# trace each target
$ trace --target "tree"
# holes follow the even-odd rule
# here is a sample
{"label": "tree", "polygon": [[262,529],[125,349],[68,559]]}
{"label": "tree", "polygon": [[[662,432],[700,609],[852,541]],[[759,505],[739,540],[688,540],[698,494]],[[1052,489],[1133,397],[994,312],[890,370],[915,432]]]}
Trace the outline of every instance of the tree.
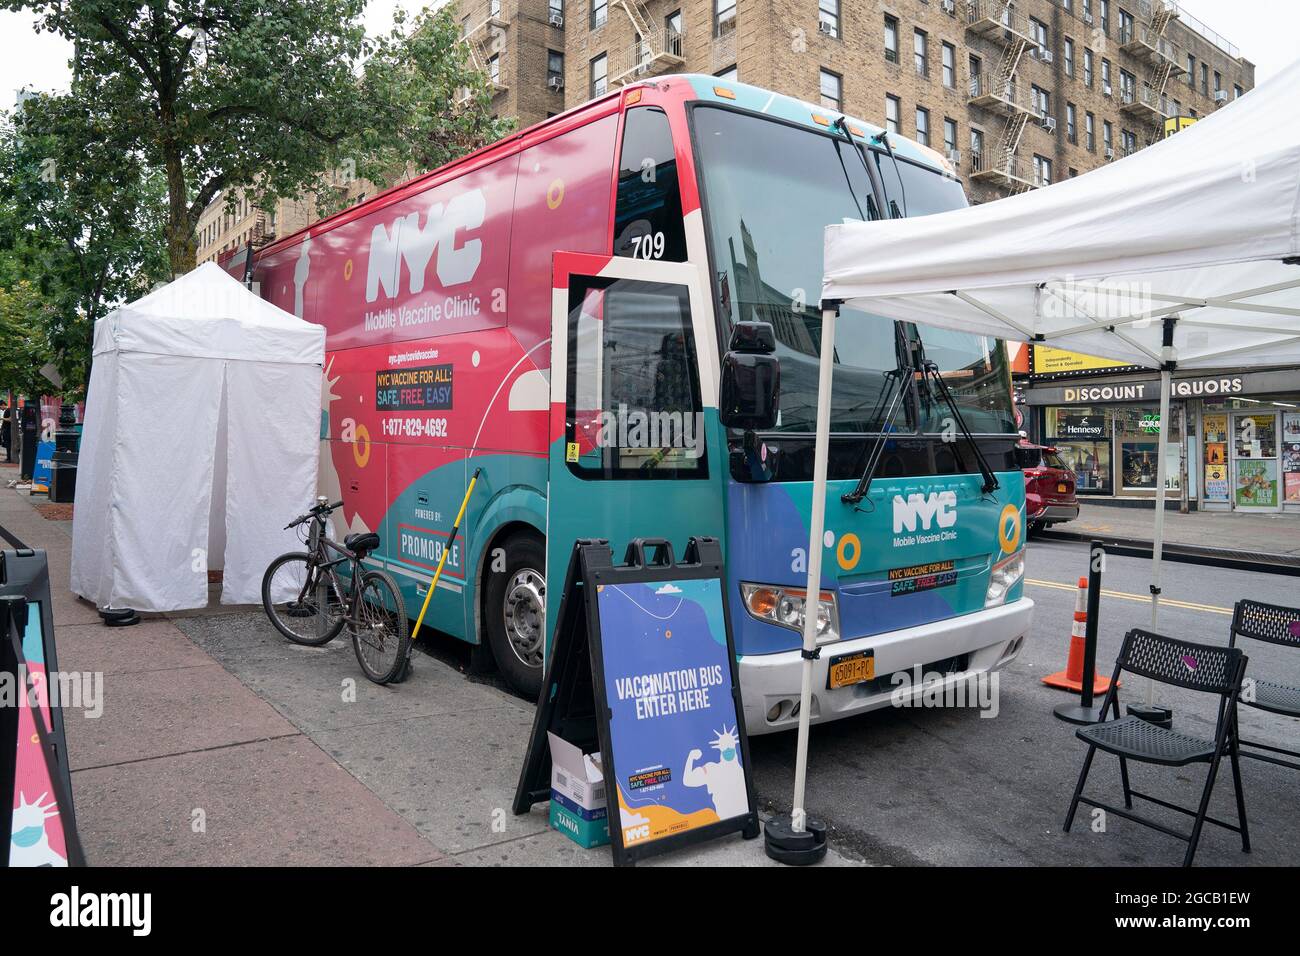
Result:
{"label": "tree", "polygon": [[52,360],[63,377],[65,395],[79,393],[88,375],[93,325],[112,306],[138,296],[170,274],[163,240],[164,184],[160,174],[145,165],[139,152],[122,151],[79,119],[64,123],[65,100],[38,96],[25,101],[12,124],[0,122],[0,288],[10,292],[10,303],[23,302],[36,326],[32,330],[49,352],[37,368]]}
{"label": "tree", "polygon": [[441,166],[511,132],[515,121],[491,116],[492,92],[486,75],[472,65],[468,45],[461,41],[461,26],[448,6],[436,11],[425,10],[409,23],[401,7],[394,11],[394,26],[388,35],[370,40],[369,54],[359,83],[359,98],[367,104],[369,119],[339,144],[336,175],[317,189],[317,202],[323,211],[337,211],[345,198],[347,177],[355,176],[384,187]]}
{"label": "tree", "polygon": [[38,396],[53,390],[51,385],[39,371],[53,359],[53,352],[45,335],[50,305],[31,282],[21,279],[10,287],[0,287],[0,341],[5,344],[0,350],[0,390],[11,389],[20,394]]}
{"label": "tree", "polygon": [[[0,0],[9,9],[30,8],[38,14],[40,28],[61,34],[75,45],[71,91],[51,104],[48,113],[64,136],[139,155],[147,166],[160,170],[166,187],[165,235],[171,272],[180,274],[195,266],[197,220],[205,207],[224,189],[228,198],[243,190],[263,209],[280,197],[298,197],[314,190],[323,171],[337,167],[343,158],[370,169],[349,151],[399,134],[408,119],[400,110],[436,83],[483,89],[481,77],[463,77],[428,63],[407,71],[394,58],[401,46],[395,36],[367,42],[360,20],[364,0],[41,0]],[[433,40],[413,39],[414,49],[444,49],[450,16],[445,10]],[[431,113],[421,129],[436,138],[438,119]],[[373,72],[362,71],[367,57],[378,56]],[[454,127],[459,111],[441,114]],[[481,111],[481,95],[470,104]]]}

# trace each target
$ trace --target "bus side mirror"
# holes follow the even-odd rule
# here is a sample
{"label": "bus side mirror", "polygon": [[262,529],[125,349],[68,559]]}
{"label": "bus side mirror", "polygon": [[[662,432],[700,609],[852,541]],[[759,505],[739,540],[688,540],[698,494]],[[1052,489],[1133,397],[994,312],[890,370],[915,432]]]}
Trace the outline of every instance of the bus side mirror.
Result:
{"label": "bus side mirror", "polygon": [[780,363],[775,354],[776,342],[772,325],[764,322],[737,322],[733,328],[728,351],[722,360],[719,417],[724,426],[748,431],[772,429],[776,424],[779,411],[780,389]]}

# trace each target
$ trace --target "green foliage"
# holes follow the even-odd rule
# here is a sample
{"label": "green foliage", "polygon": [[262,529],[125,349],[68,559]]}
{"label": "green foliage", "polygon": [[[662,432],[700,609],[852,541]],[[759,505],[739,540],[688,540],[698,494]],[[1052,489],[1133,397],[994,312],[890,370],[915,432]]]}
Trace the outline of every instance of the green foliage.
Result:
{"label": "green foliage", "polygon": [[45,334],[51,307],[34,284],[25,280],[20,280],[7,287],[0,287],[0,342],[4,343],[0,351],[0,391],[11,389],[20,394],[38,396],[53,391],[52,386],[38,371],[55,357]]}

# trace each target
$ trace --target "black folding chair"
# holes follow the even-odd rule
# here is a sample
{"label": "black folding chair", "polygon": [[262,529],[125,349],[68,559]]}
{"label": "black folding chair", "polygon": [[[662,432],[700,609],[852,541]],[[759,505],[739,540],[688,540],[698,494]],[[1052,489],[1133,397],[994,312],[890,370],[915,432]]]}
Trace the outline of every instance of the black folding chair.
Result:
{"label": "black folding chair", "polygon": [[[1234,648],[1238,637],[1272,643],[1300,650],[1300,609],[1241,599],[1235,606],[1229,646]],[[1300,719],[1300,688],[1283,684],[1247,677],[1240,702],[1261,710]],[[1241,747],[1300,758],[1300,751],[1290,750],[1260,743],[1240,740]],[[1300,764],[1242,748],[1240,755],[1299,770]]]}
{"label": "black folding chair", "polygon": [[[1236,707],[1247,659],[1240,649],[1183,642],[1138,628],[1126,633],[1101,714],[1113,709],[1114,719],[1079,729],[1075,734],[1089,746],[1063,828],[1069,833],[1080,802],[1130,820],[1189,843],[1182,865],[1190,867],[1205,821],[1241,834],[1243,852],[1251,852],[1239,764]],[[1122,671],[1193,691],[1219,695],[1214,741],[1165,729],[1135,716],[1121,717],[1117,694],[1118,681]],[[1210,764],[1199,807],[1195,811],[1137,791],[1130,786],[1127,761],[1131,760],[1179,768],[1192,763]],[[1083,796],[1083,789],[1097,749],[1119,756],[1125,810]],[[1221,756],[1230,756],[1239,821],[1236,826],[1206,815]],[[1131,812],[1134,797],[1195,818],[1190,835]]]}

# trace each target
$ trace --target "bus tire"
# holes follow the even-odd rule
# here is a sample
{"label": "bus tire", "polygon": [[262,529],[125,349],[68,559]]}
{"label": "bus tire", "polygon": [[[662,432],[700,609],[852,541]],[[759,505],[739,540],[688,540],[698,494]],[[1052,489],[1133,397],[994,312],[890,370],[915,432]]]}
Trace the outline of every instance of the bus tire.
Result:
{"label": "bus tire", "polygon": [[535,700],[539,694],[543,678],[542,654],[546,638],[545,591],[545,544],[541,536],[532,532],[519,532],[509,536],[502,545],[505,553],[505,572],[492,571],[489,561],[485,580],[483,613],[488,642],[498,668],[511,687],[531,700]]}

